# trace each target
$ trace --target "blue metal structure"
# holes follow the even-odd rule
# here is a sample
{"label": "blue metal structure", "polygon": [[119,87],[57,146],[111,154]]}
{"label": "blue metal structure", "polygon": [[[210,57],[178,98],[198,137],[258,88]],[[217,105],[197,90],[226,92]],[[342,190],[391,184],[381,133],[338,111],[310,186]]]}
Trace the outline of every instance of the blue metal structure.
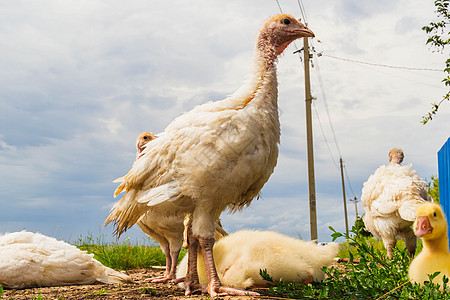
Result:
{"label": "blue metal structure", "polygon": [[[448,138],[445,144],[441,148],[438,152],[438,167],[439,189],[439,196],[440,204],[443,208],[448,220],[450,220],[450,160],[450,138]],[[450,228],[448,233],[450,234]]]}

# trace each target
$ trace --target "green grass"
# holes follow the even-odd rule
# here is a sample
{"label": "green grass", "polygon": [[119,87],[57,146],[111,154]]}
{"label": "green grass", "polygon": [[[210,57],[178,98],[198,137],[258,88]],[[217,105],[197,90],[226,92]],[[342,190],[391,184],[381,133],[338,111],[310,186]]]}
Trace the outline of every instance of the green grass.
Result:
{"label": "green grass", "polygon": [[[136,242],[131,242],[129,239],[119,243],[108,243],[104,242],[105,238],[104,236],[95,239],[90,235],[83,237],[79,237],[74,244],[80,249],[94,254],[94,258],[96,259],[106,266],[110,267],[117,270],[126,270],[136,268],[148,268],[152,266],[161,266],[165,265],[165,255],[158,246],[149,246],[154,243],[149,239],[143,240]],[[179,260],[185,255],[186,251],[183,248]]]}
{"label": "green grass", "polygon": [[[333,240],[343,237],[347,240],[342,247],[352,262],[355,257],[359,259],[358,263],[347,263],[345,271],[335,268],[322,268],[327,277],[321,282],[305,285],[301,285],[296,283],[274,282],[266,271],[261,270],[261,276],[270,283],[270,295],[281,297],[299,299],[414,299],[450,299],[450,288],[447,284],[448,280],[445,276],[442,291],[436,283],[426,282],[423,286],[409,282],[407,273],[410,262],[405,246],[394,248],[393,259],[389,260],[383,247],[372,239],[362,235],[360,228],[353,226],[352,231],[353,235],[348,235],[337,232],[331,227]],[[434,278],[437,272],[429,277]]]}

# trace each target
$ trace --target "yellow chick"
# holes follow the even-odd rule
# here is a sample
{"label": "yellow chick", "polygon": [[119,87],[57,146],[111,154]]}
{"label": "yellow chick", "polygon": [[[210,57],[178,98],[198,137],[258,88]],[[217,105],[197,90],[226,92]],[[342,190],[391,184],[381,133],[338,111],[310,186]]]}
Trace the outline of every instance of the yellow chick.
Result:
{"label": "yellow chick", "polygon": [[[319,245],[314,242],[308,242],[271,231],[263,231],[241,230],[225,236],[216,242],[213,249],[216,269],[220,280],[224,285],[240,289],[267,287],[267,283],[260,275],[260,269],[266,269],[276,283],[282,278],[285,282],[296,282],[304,284],[323,280],[325,275],[320,268],[330,266],[339,252],[339,243],[329,243],[325,246]],[[200,284],[208,284],[206,271],[203,262],[202,254],[198,253],[198,275]],[[186,275],[188,267],[188,258],[186,255],[178,266],[177,278],[181,278]]]}
{"label": "yellow chick", "polygon": [[413,226],[414,232],[416,236],[422,239],[423,243],[423,248],[421,252],[412,262],[409,269],[409,279],[413,282],[422,283],[429,280],[428,274],[432,274],[438,271],[442,272],[432,281],[436,283],[442,283],[442,279],[443,275],[450,277],[450,258],[446,219],[441,207],[437,204],[433,203],[425,203],[417,207],[416,212],[416,219]]}

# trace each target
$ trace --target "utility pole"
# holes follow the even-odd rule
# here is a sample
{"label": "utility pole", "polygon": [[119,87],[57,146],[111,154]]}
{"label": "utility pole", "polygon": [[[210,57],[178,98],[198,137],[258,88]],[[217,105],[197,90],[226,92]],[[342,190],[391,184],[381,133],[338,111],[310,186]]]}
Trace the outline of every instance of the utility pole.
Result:
{"label": "utility pole", "polygon": [[342,188],[343,193],[344,209],[345,220],[346,234],[349,235],[349,230],[347,212],[346,196],[345,189],[344,177],[343,166],[343,161],[341,156],[340,159],[340,168],[341,172]]}
{"label": "utility pole", "polygon": [[355,215],[356,219],[355,220],[359,219],[358,218],[357,202],[358,201],[356,196],[355,195],[354,199],[349,199],[350,202],[354,202],[355,206]]}
{"label": "utility pole", "polygon": [[308,168],[309,197],[310,219],[310,240],[318,240],[317,227],[316,200],[315,184],[314,165],[313,142],[312,125],[312,121],[311,106],[312,100],[310,84],[310,74],[309,70],[310,62],[311,57],[309,52],[308,37],[303,37],[304,62],[305,84],[305,93],[306,115],[307,148]]}

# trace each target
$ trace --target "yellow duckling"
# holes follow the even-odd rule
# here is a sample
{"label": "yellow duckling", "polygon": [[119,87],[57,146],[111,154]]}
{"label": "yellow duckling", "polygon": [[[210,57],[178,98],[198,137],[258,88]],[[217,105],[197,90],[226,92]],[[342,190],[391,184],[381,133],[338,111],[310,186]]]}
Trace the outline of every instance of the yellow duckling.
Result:
{"label": "yellow duckling", "polygon": [[[321,268],[331,266],[339,250],[339,243],[329,243],[325,246],[319,245],[314,242],[308,242],[271,231],[263,231],[241,230],[224,237],[216,242],[213,249],[215,264],[220,281],[226,286],[242,289],[267,287],[267,283],[260,275],[260,270],[266,269],[276,283],[282,278],[285,282],[295,282],[306,284],[316,281],[322,281],[325,275]],[[208,284],[206,271],[203,262],[202,253],[198,254],[198,275],[200,284],[204,285]],[[188,267],[188,256],[185,256],[178,266],[177,278],[181,278],[186,275]]]}
{"label": "yellow duckling", "polygon": [[432,274],[438,271],[442,272],[432,281],[436,283],[442,283],[442,279],[444,275],[450,278],[450,260],[449,245],[447,233],[447,224],[446,219],[441,207],[437,204],[433,203],[425,203],[417,207],[416,212],[416,219],[413,226],[415,235],[423,240],[423,248],[421,252],[412,262],[409,269],[409,279],[413,282],[422,283],[429,280],[428,274]]}

